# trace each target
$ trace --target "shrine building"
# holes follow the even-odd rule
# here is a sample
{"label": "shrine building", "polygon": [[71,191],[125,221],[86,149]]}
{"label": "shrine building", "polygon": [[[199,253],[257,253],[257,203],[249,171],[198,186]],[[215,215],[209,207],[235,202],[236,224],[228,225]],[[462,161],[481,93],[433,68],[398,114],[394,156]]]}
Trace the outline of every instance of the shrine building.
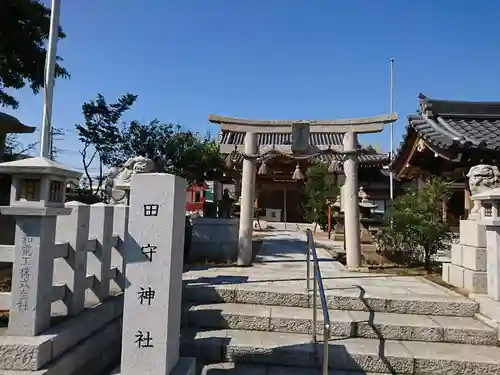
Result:
{"label": "shrine building", "polygon": [[418,181],[421,185],[429,176],[439,176],[451,182],[453,193],[448,202],[443,202],[443,216],[451,226],[458,226],[459,220],[467,218],[471,206],[467,174],[471,167],[480,164],[489,164],[498,166],[500,159],[500,102],[475,102],[440,100],[431,99],[420,93],[419,98],[419,107],[418,112],[409,116],[405,134],[399,149],[395,154],[391,167],[396,179],[403,181]]}
{"label": "shrine building", "polygon": [[[372,124],[387,123],[395,120],[390,116],[384,116],[346,120],[317,121],[255,120],[209,115],[209,121],[220,125],[219,144],[221,153],[224,158],[236,149],[242,152],[246,131],[256,132],[259,155],[275,149],[280,155],[264,163],[260,162],[257,167],[255,208],[259,210],[259,216],[269,221],[281,221],[299,223],[305,221],[305,211],[303,206],[306,201],[304,194],[304,181],[307,177],[308,166],[312,163],[325,163],[337,166],[329,171],[335,174],[341,184],[343,177],[342,163],[339,156],[331,154],[323,154],[296,160],[291,156],[298,154],[293,148],[293,134],[291,130],[294,124],[309,124],[309,143],[308,148],[310,153],[330,148],[337,151],[343,151],[343,134],[341,128],[348,132],[350,120],[359,127],[365,121],[367,127]],[[390,203],[389,172],[383,168],[388,166],[389,156],[372,150],[359,156],[359,184],[378,206],[377,210],[382,213]],[[243,157],[240,153],[235,161],[235,166],[241,165]]]}

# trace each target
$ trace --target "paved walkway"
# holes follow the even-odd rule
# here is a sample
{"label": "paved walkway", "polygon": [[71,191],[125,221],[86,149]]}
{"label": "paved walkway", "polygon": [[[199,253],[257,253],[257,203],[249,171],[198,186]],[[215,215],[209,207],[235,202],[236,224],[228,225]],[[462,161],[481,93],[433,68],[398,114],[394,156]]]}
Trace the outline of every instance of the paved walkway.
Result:
{"label": "paved walkway", "polygon": [[[305,256],[307,248],[305,232],[269,232],[263,239],[261,250],[252,267],[201,267],[184,273],[184,280],[190,284],[235,286],[241,289],[259,289],[276,290],[290,292],[303,292],[306,287],[306,267]],[[324,244],[317,246],[318,257],[326,291],[326,293],[348,293],[350,289],[354,293],[363,289],[366,296],[372,295],[384,297],[395,294],[415,297],[419,295],[430,297],[434,296],[444,300],[453,299],[467,300],[456,293],[421,278],[410,276],[396,276],[384,274],[353,272],[346,271],[339,262],[332,260],[331,256],[324,248]]]}

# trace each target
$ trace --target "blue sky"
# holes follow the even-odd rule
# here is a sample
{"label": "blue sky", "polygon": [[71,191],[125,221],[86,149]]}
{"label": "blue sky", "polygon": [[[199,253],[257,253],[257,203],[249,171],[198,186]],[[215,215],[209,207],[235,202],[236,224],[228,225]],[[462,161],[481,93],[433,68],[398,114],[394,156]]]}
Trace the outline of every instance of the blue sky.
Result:
{"label": "blue sky", "polygon": [[[500,101],[500,3],[496,0],[376,0],[141,0],[94,0],[78,1],[62,0],[61,23],[69,37],[58,44],[58,52],[72,76],[72,80],[56,82],[52,125],[68,130],[67,136],[56,144],[65,151],[59,160],[75,168],[82,168],[79,154],[80,144],[74,131],[74,124],[82,121],[81,104],[101,93],[110,101],[127,92],[138,94],[139,100],[125,118],[146,121],[157,118],[165,122],[173,122],[203,133],[219,130],[206,120],[209,113],[259,119],[330,119],[379,115],[389,111],[389,58],[395,58],[395,108],[400,118],[395,127],[395,146],[402,139],[407,115],[417,110],[419,92],[441,99]],[[28,89],[15,93],[22,106],[14,114],[23,122],[40,127],[44,95],[34,96]],[[387,151],[389,147],[389,132],[363,137],[360,141],[374,144]]]}

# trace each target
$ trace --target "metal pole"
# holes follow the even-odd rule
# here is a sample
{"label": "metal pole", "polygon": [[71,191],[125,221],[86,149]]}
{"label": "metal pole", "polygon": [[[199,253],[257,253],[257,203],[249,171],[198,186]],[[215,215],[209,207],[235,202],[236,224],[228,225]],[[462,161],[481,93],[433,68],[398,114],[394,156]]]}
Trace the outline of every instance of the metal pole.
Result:
{"label": "metal pole", "polygon": [[49,158],[51,145],[51,127],[52,113],[53,93],[55,73],[56,55],[57,44],[59,29],[59,21],[61,0],[52,0],[51,18],[50,25],[50,30],[47,49],[44,83],[44,104],[41,137],[40,156]]}
{"label": "metal pole", "polygon": [[328,203],[328,239],[331,239],[331,206],[329,200]]}
{"label": "metal pole", "polygon": [[329,344],[330,328],[329,324],[324,324],[323,339],[323,375],[328,375],[329,373]]}
{"label": "metal pole", "polygon": [[287,190],[285,185],[284,190],[284,208],[283,212],[284,226],[285,232],[287,228]]}
{"label": "metal pole", "polygon": [[312,294],[313,302],[313,321],[312,328],[313,342],[316,343],[317,341],[316,333],[317,319],[317,285],[316,280],[317,274],[316,276],[317,271],[316,268],[316,264],[314,261],[313,268],[313,296]]}
{"label": "metal pole", "polygon": [[[390,113],[392,114],[394,110],[394,82],[394,58],[391,58],[390,61]],[[393,135],[394,128],[392,121],[390,124],[390,160],[389,165],[391,166],[393,159],[393,139],[394,133]],[[390,196],[391,202],[394,198],[394,186],[393,179],[394,179],[392,170],[390,170]]]}
{"label": "metal pole", "polygon": [[306,267],[306,282],[307,292],[308,294],[311,290],[311,243],[310,238],[312,238],[312,234],[308,232],[312,231],[309,228],[306,233],[307,237],[307,246]]}

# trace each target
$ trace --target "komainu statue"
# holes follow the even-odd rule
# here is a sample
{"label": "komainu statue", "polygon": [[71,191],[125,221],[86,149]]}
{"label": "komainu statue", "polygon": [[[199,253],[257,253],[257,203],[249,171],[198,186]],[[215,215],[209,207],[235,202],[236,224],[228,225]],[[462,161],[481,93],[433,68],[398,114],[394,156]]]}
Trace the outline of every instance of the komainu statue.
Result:
{"label": "komainu statue", "polygon": [[[473,195],[489,190],[500,187],[500,172],[497,166],[488,165],[484,164],[482,164],[471,167],[467,175],[469,179],[469,186],[471,195]],[[474,201],[474,205],[471,211],[471,218],[474,218],[478,216],[480,208],[480,201]]]}
{"label": "komainu statue", "polygon": [[127,188],[130,184],[132,176],[138,173],[151,173],[155,171],[155,164],[151,159],[141,156],[128,159],[121,167],[114,167],[109,170],[105,177],[104,190],[110,204],[127,204]]}

